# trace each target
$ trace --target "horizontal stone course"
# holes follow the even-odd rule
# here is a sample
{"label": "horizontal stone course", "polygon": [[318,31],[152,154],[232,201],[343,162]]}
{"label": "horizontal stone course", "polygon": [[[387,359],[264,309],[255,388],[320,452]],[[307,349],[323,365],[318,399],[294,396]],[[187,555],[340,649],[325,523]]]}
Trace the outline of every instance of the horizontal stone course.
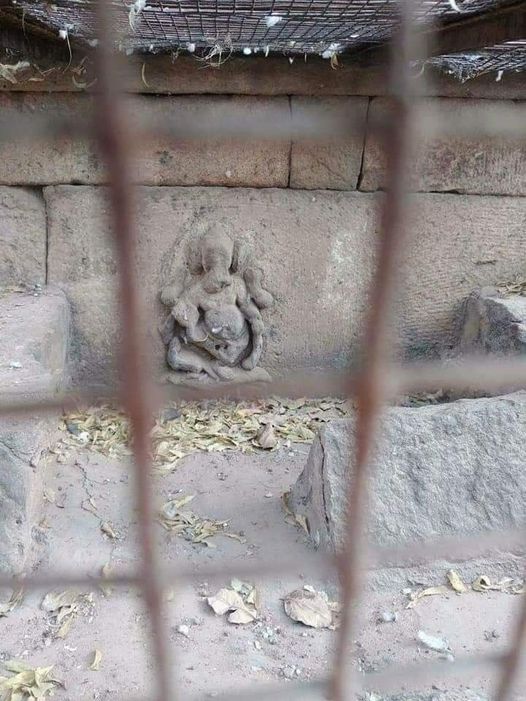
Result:
{"label": "horizontal stone course", "polygon": [[[499,138],[498,131],[500,117],[496,111],[506,106],[516,111],[517,120],[526,121],[526,104],[489,100],[423,98],[418,103],[429,114],[439,116],[443,125],[449,130],[462,120],[468,124],[473,123],[473,134],[469,130],[461,136],[441,135],[431,137],[424,142],[420,140],[416,142],[410,160],[409,186],[417,191],[453,191],[461,193],[519,195],[526,195],[526,147],[524,140]],[[384,147],[372,132],[371,125],[379,122],[390,114],[391,104],[387,98],[374,98],[371,102],[364,159],[363,177],[360,188],[364,191],[373,191],[384,187],[386,182],[386,168]],[[497,130],[497,136],[480,136],[476,134],[479,117],[489,118],[495,112],[494,125]]]}
{"label": "horizontal stone course", "polygon": [[[268,334],[262,364],[276,374],[293,369],[340,369],[358,358],[358,345],[364,317],[369,308],[367,297],[377,244],[379,194],[264,189],[206,188],[154,188],[137,188],[138,244],[136,263],[142,296],[147,315],[143,326],[152,363],[158,369],[163,366],[163,351],[157,329],[163,313],[157,298],[160,287],[168,282],[185,238],[196,235],[217,219],[228,221],[234,233],[251,241],[276,305],[264,313]],[[400,293],[396,301],[398,338],[405,353],[428,357],[449,348],[457,341],[457,322],[465,298],[477,287],[494,284],[519,274],[526,245],[526,199],[431,194],[413,195],[410,233],[406,254],[399,266]],[[116,264],[108,234],[108,208],[103,188],[62,186],[45,188],[49,233],[49,281],[62,287],[71,301],[75,331],[74,358],[80,375],[96,378],[111,370],[120,319],[116,305]]]}

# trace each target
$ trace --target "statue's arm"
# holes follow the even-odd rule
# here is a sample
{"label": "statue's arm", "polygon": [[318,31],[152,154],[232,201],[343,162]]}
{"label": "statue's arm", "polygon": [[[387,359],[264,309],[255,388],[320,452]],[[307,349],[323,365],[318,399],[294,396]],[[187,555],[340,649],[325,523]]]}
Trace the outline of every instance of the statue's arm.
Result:
{"label": "statue's arm", "polygon": [[252,330],[252,349],[250,355],[242,361],[242,365],[245,369],[250,370],[256,367],[260,360],[263,348],[264,323],[260,311],[254,302],[249,298],[247,294],[239,294],[237,301],[239,308],[247,320]]}

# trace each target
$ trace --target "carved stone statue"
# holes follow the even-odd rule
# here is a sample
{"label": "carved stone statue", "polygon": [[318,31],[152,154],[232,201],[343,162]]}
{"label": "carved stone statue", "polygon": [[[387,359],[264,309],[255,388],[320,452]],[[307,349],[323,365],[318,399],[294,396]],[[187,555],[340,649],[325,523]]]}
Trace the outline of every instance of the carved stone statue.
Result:
{"label": "carved stone statue", "polygon": [[262,287],[262,271],[255,267],[246,247],[239,240],[234,240],[219,227],[212,227],[189,245],[184,268],[175,282],[161,290],[161,300],[171,311],[161,329],[161,337],[167,348],[167,362],[173,371],[166,379],[177,384],[194,384],[198,382],[222,381],[231,382],[266,381],[271,379],[266,371],[257,367],[263,350],[264,325],[260,310],[270,307],[274,297]]}

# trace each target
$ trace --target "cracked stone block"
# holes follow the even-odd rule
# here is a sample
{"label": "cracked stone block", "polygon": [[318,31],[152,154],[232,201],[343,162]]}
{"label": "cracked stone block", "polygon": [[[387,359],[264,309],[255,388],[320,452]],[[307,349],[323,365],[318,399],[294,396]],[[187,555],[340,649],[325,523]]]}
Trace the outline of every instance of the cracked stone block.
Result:
{"label": "cracked stone block", "polygon": [[[44,393],[53,394],[60,390],[67,380],[66,363],[69,332],[69,305],[63,293],[51,289],[34,293],[12,293],[2,298],[0,309],[0,395],[2,402],[27,398],[37,398]],[[52,442],[58,426],[58,415],[51,413],[32,411],[28,415],[12,417],[0,416],[0,573],[17,573],[23,570],[31,555],[32,535],[42,498],[42,470],[39,459],[43,451]]]}
{"label": "cracked stone block", "polygon": [[353,190],[357,188],[362,162],[368,99],[361,97],[327,97],[323,98],[305,97],[292,97],[291,104],[293,121],[310,120],[321,123],[325,119],[341,119],[342,124],[350,125],[354,123],[357,127],[351,133],[337,137],[331,134],[315,139],[293,141],[291,149],[290,176],[290,187],[304,189]]}
{"label": "cracked stone block", "polygon": [[[440,537],[477,535],[502,529],[522,528],[526,522],[526,391],[499,397],[461,400],[452,403],[415,408],[391,407],[385,411],[374,447],[372,464],[367,529],[370,542],[378,546],[390,546]],[[347,481],[353,470],[356,427],[355,418],[327,422],[313,443],[306,466],[292,489],[290,504],[295,513],[306,515],[313,544],[332,550],[339,550],[343,545]]]}
{"label": "cracked stone block", "polygon": [[466,303],[461,340],[461,349],[466,352],[475,352],[480,351],[497,355],[517,355],[526,354],[526,297],[518,295],[504,296],[493,290],[485,291],[474,292],[469,298]]}

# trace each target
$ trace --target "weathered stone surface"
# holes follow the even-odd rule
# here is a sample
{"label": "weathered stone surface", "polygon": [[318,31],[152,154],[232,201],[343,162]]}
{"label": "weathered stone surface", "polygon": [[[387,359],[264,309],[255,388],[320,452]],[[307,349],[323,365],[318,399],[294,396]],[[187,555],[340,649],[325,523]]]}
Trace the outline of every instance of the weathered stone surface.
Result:
{"label": "weathered stone surface", "polygon": [[[411,162],[410,187],[417,191],[457,191],[461,193],[526,195],[526,147],[523,141],[474,136],[461,137],[445,136],[432,138],[425,143],[416,143]],[[461,119],[472,120],[475,125],[479,112],[489,115],[491,110],[507,104],[515,104],[484,100],[446,99],[429,98],[419,101],[423,108],[440,114],[448,127]],[[374,191],[385,186],[386,168],[383,147],[376,137],[369,131],[366,141],[363,178],[360,189],[364,191]],[[371,103],[369,114],[369,124],[389,114],[389,102],[387,98],[374,98]]]}
{"label": "weathered stone surface", "polygon": [[15,285],[21,282],[42,284],[45,280],[46,252],[46,227],[44,202],[41,194],[25,188],[0,187],[0,286],[7,285]]}
{"label": "weathered stone surface", "polygon": [[339,97],[310,98],[292,97],[291,106],[293,120],[305,117],[322,120],[325,115],[341,118],[342,122],[362,124],[363,131],[356,129],[354,133],[344,138],[327,138],[322,140],[296,141],[292,143],[290,170],[290,186],[294,188],[350,190],[356,189],[361,167],[364,144],[365,125],[368,102],[368,98],[345,98]]}
{"label": "weathered stone surface", "polygon": [[[218,219],[227,219],[233,231],[253,242],[256,261],[263,270],[267,286],[277,303],[263,314],[268,333],[261,366],[284,373],[289,370],[343,368],[356,357],[362,321],[368,308],[366,296],[375,254],[379,195],[337,192],[203,188],[138,188],[136,192],[138,224],[138,249],[136,261],[142,296],[149,315],[144,325],[154,365],[163,365],[164,353],[156,326],[161,318],[158,292],[170,279],[181,243]],[[401,286],[399,335],[404,348],[421,355],[436,352],[457,340],[456,312],[472,289],[510,278],[519,272],[526,243],[526,200],[522,198],[461,197],[453,195],[415,195],[413,221],[406,259],[400,267]],[[73,306],[77,368],[93,378],[108,368],[120,321],[115,305],[116,265],[108,235],[107,208],[101,188],[67,187],[45,188],[49,233],[49,281],[64,288]]]}
{"label": "weathered stone surface", "polygon": [[461,339],[461,350],[468,352],[475,352],[480,351],[500,355],[507,355],[526,354],[526,297],[517,295],[505,296],[494,291],[472,293],[466,302],[466,307]]}
{"label": "weathered stone surface", "polygon": [[[171,140],[163,135],[151,139],[138,151],[134,166],[136,182],[154,185],[214,185],[268,187],[286,187],[289,179],[289,140],[226,138],[215,138],[212,130],[206,139]],[[0,183],[40,185],[64,183],[81,184],[98,184],[106,181],[105,168],[93,144],[86,141],[63,138],[58,141],[20,141],[15,143],[4,141],[0,144]],[[172,123],[199,124],[205,117],[220,129],[222,125],[237,119],[243,119],[248,122],[256,117],[270,122],[278,111],[289,117],[288,98],[230,97],[226,96],[156,97],[138,96],[130,100],[129,109],[132,117],[142,123],[153,124],[169,117]],[[4,116],[47,115],[51,120],[61,118],[85,119],[94,106],[92,97],[87,95],[64,94],[0,93],[0,108]]]}
{"label": "weathered stone surface", "polygon": [[[203,63],[192,57],[180,56],[174,61],[171,54],[129,56],[124,87],[128,92],[177,95],[182,94],[272,95],[326,95],[384,95],[390,92],[389,75],[387,63],[371,66],[362,66],[352,60],[341,61],[338,70],[333,70],[329,61],[316,56],[310,56],[307,62],[296,60],[290,64],[287,56],[234,56],[216,69],[204,68]],[[526,87],[521,72],[507,71],[497,83],[493,72],[463,82],[429,66],[425,72],[428,78],[422,88],[426,94],[439,96],[505,99],[526,99]],[[43,55],[37,65],[17,75],[17,84],[0,79],[0,90],[27,92],[89,92],[95,90],[93,67],[81,80],[73,80],[71,70],[55,61],[45,64]],[[85,52],[74,54],[72,64],[75,68],[85,57]],[[44,79],[41,70],[46,69]]]}
{"label": "weathered stone surface", "polygon": [[[461,400],[448,404],[418,408],[393,407],[386,410],[375,447],[368,515],[368,532],[370,541],[381,546],[431,539],[438,536],[465,536],[489,531],[523,526],[526,521],[526,391],[495,398]],[[312,448],[305,468],[292,490],[291,509],[306,515],[314,544],[333,549],[341,548],[343,540],[347,477],[352,474],[355,421],[351,419],[331,422],[322,429]]]}
{"label": "weathered stone surface", "polygon": [[[12,294],[3,298],[0,310],[0,394],[2,399],[35,397],[42,393],[54,393],[67,381],[66,360],[69,329],[69,306],[62,292],[47,290],[38,296],[30,294]],[[29,417],[0,417],[0,573],[18,572],[24,568],[31,551],[32,532],[42,495],[42,469],[39,465],[39,457],[43,449],[51,443],[58,426],[58,416],[48,413],[33,412]]]}

